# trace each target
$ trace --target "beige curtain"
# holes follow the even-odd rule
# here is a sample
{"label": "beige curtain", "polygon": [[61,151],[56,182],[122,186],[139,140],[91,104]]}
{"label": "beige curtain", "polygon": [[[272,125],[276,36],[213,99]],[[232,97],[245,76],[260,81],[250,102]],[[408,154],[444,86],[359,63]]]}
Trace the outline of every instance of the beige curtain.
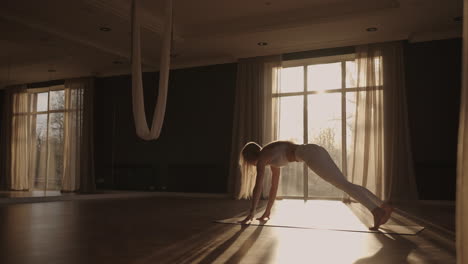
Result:
{"label": "beige curtain", "polygon": [[63,168],[62,187],[62,191],[69,192],[78,190],[80,185],[80,155],[82,122],[83,106],[83,87],[85,84],[79,80],[71,80],[66,82],[65,87],[65,95],[64,106],[65,110],[64,117],[64,153]]}
{"label": "beige curtain", "polygon": [[[457,263],[460,264],[464,264],[468,263],[468,40],[468,20],[464,18],[463,33],[463,50],[462,91],[459,130],[458,150],[457,173],[457,185],[456,208],[456,233]],[[464,0],[464,13],[465,17],[468,17],[468,0]]]}
{"label": "beige curtain", "polygon": [[413,170],[412,157],[410,149],[406,105],[402,42],[387,43],[358,46],[356,50],[357,82],[358,91],[356,95],[356,108],[354,130],[355,132],[348,167],[348,177],[352,182],[366,187],[383,200],[400,200],[417,199],[417,193]]}
{"label": "beige curtain", "polygon": [[29,176],[31,175],[30,166],[31,153],[35,153],[35,148],[31,145],[32,133],[30,122],[31,101],[25,85],[20,87],[9,88],[12,93],[11,100],[12,98],[11,137],[11,151],[10,155],[11,160],[10,171],[10,188],[13,190],[28,190],[30,187]]}
{"label": "beige curtain", "polygon": [[94,143],[93,139],[94,87],[94,79],[90,78],[84,78],[80,79],[65,80],[65,104],[64,127],[64,166],[62,184],[62,191],[70,192],[77,191],[89,193],[95,191],[94,170]]}
{"label": "beige curtain", "polygon": [[[253,141],[263,145],[269,142],[274,138],[273,131],[276,112],[272,104],[272,93],[276,86],[281,60],[281,56],[273,56],[269,57],[265,57],[242,59],[238,61],[237,75],[236,94],[234,110],[234,115],[230,173],[228,184],[228,191],[236,198],[239,191],[240,183],[239,155],[242,148],[247,142]],[[270,178],[266,174],[267,186]]]}

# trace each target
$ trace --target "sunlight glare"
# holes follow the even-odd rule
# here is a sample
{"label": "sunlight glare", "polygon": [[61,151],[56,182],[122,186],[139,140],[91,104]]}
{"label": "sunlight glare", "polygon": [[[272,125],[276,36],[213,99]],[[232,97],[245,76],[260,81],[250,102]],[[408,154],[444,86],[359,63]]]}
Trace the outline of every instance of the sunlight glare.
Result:
{"label": "sunlight glare", "polygon": [[297,66],[299,67],[294,67],[282,68],[280,78],[280,83],[279,92],[282,93],[299,92],[303,91],[304,87],[304,70],[303,66]]}
{"label": "sunlight glare", "polygon": [[279,130],[278,136],[279,140],[289,140],[298,143],[303,143],[303,104],[303,96],[290,96],[288,97],[283,97],[279,98],[279,125],[278,123]]}
{"label": "sunlight glare", "polygon": [[341,66],[341,62],[336,63],[320,64],[314,65],[310,65],[307,67],[308,75],[308,84],[307,91],[322,91],[330,89],[341,89],[342,85]]}

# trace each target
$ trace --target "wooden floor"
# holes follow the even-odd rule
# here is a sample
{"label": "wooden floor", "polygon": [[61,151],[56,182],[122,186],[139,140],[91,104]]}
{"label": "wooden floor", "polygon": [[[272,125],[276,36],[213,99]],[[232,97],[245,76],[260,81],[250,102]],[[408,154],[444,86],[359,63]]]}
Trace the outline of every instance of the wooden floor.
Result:
{"label": "wooden floor", "polygon": [[[215,224],[213,220],[229,218],[242,215],[250,202],[216,198],[152,197],[64,201],[39,203],[7,204],[0,205],[0,264],[41,263],[84,263],[243,263],[285,263],[289,264],[306,263],[381,263],[385,264],[414,263],[455,263],[455,246],[453,234],[428,227],[417,235],[412,236],[306,229],[253,226],[243,228],[237,225]],[[277,201],[278,205],[284,201]]]}

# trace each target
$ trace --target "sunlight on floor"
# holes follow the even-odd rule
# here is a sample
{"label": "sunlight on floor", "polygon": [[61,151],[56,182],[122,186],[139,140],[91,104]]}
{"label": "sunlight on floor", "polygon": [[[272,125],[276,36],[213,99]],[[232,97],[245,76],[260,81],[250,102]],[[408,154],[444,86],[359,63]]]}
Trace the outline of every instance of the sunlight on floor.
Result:
{"label": "sunlight on floor", "polygon": [[[373,238],[369,238],[364,235],[351,232],[342,232],[322,230],[318,230],[311,232],[302,229],[274,228],[273,233],[278,242],[275,249],[275,258],[277,263],[311,263],[312,260],[315,263],[352,263],[363,256],[375,254],[379,249],[378,245],[382,245]],[[277,203],[275,207],[275,211],[272,217],[280,219],[293,218],[298,222],[314,222],[314,225],[327,227],[346,226],[354,226],[362,228],[363,224],[359,220],[346,205],[338,201],[321,201],[313,200],[304,202],[299,200],[282,200]]]}
{"label": "sunlight on floor", "polygon": [[275,254],[276,263],[352,263],[364,256],[369,256],[374,254],[381,248],[375,246],[380,244],[373,238],[369,238],[364,235],[360,234],[345,232],[337,232],[320,230],[313,232],[305,232],[302,230],[291,230],[282,228],[278,228],[273,231],[278,241]]}
{"label": "sunlight on floor", "polygon": [[292,225],[302,226],[307,225],[323,227],[320,229],[345,229],[354,228],[358,230],[366,230],[367,228],[353,213],[345,204],[340,201],[310,200],[305,202],[301,200],[281,200],[276,202],[271,216],[272,221],[283,222],[287,221]]}
{"label": "sunlight on floor", "polygon": [[[269,223],[290,223],[289,227],[280,227],[251,225],[243,228],[237,225],[237,230],[232,228],[221,235],[220,240],[225,243],[218,242],[216,249],[223,248],[217,258],[209,260],[221,263],[240,260],[248,254],[249,259],[254,259],[261,263],[353,263],[363,258],[371,257],[381,251],[382,243],[371,233],[337,231],[340,227],[344,230],[364,230],[368,230],[346,205],[339,201],[312,200],[305,202],[301,200],[280,200],[276,202]],[[311,226],[321,227],[317,229],[294,228],[298,226]],[[257,217],[263,212],[258,211]]]}

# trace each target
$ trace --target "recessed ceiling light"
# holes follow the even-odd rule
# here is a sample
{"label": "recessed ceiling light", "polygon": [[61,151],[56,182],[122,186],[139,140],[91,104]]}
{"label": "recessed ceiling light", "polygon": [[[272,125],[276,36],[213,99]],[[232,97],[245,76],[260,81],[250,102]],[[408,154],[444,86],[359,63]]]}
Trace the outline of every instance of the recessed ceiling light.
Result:
{"label": "recessed ceiling light", "polygon": [[463,21],[463,17],[461,16],[457,16],[459,17],[455,17],[453,20],[456,22],[462,22]]}
{"label": "recessed ceiling light", "polygon": [[49,69],[48,72],[53,73],[51,72],[56,72],[56,70],[54,69]]}
{"label": "recessed ceiling light", "polygon": [[107,32],[111,31],[111,28],[107,27],[100,27],[100,29],[99,27],[100,31]]}
{"label": "recessed ceiling light", "polygon": [[257,45],[260,46],[266,46],[269,44],[266,42],[258,42]]}
{"label": "recessed ceiling light", "polygon": [[369,32],[374,32],[378,30],[376,27],[370,27],[365,30]]}

